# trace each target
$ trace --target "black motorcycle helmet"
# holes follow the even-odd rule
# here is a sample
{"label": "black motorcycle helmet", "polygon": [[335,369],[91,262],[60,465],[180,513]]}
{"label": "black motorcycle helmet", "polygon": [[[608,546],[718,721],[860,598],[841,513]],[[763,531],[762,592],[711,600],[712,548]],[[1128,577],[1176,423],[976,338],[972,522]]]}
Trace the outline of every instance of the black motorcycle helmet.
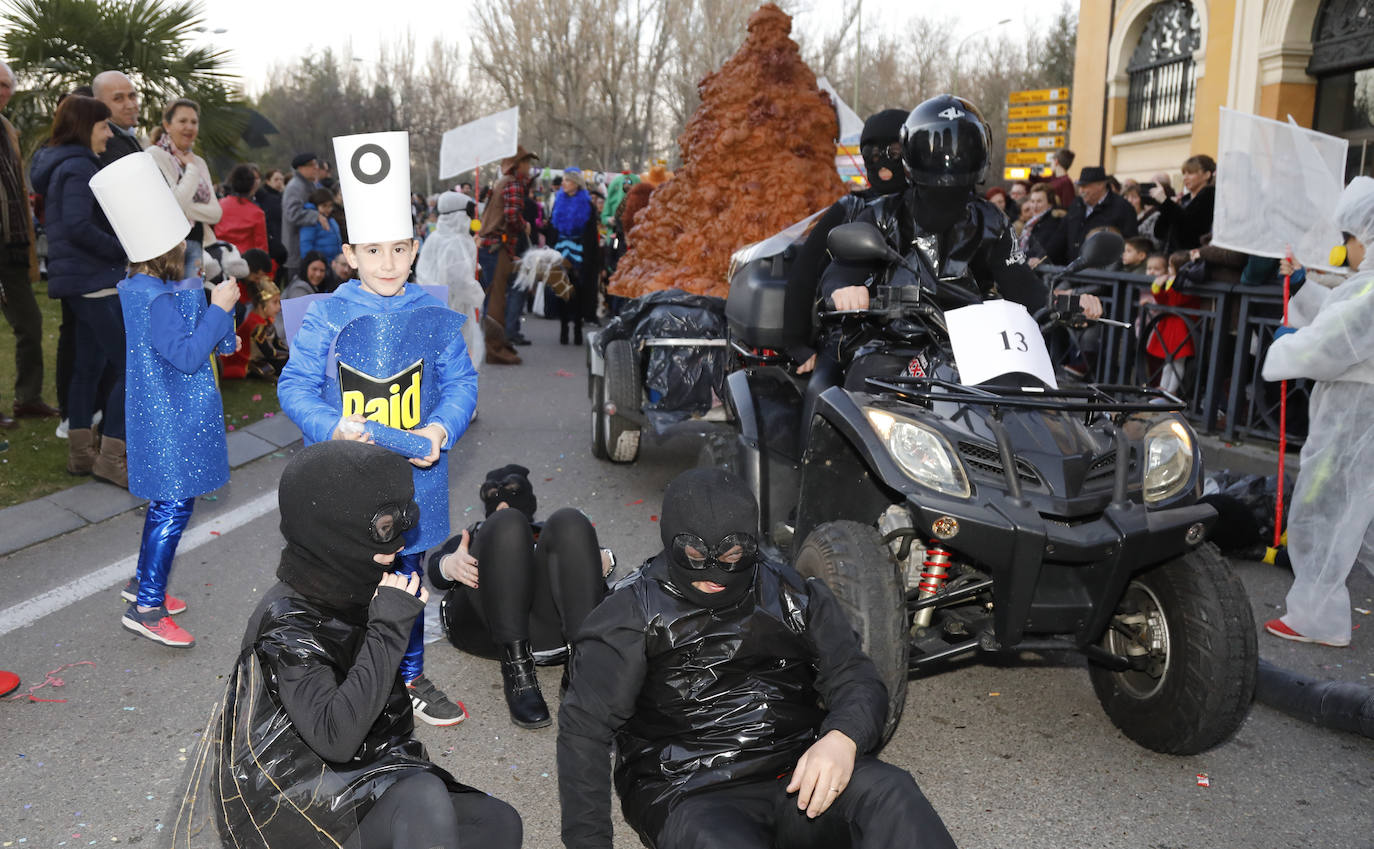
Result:
{"label": "black motorcycle helmet", "polygon": [[901,139],[904,159],[911,182],[917,185],[949,187],[975,185],[984,179],[989,165],[990,133],[987,125],[977,108],[966,99],[943,93],[925,101],[912,110],[902,129]]}

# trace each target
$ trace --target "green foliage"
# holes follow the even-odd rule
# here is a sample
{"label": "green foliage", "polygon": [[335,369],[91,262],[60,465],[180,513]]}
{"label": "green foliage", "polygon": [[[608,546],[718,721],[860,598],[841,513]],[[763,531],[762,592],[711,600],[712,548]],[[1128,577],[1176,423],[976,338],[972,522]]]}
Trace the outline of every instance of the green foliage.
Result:
{"label": "green foliage", "polygon": [[59,97],[80,85],[89,85],[96,74],[106,70],[120,70],[130,77],[141,96],[141,126],[150,129],[159,125],[164,104],[178,97],[190,97],[201,105],[199,145],[207,158],[233,155],[247,118],[235,89],[235,77],[223,69],[228,53],[190,44],[203,20],[203,8],[199,0],[8,0],[2,5],[10,26],[0,37],[0,47],[20,81],[9,110],[30,152],[46,135]]}
{"label": "green foliage", "polygon": [[1037,63],[1042,84],[1046,87],[1072,86],[1076,50],[1077,16],[1068,0],[1064,0],[1059,11],[1051,23],[1043,41]]}

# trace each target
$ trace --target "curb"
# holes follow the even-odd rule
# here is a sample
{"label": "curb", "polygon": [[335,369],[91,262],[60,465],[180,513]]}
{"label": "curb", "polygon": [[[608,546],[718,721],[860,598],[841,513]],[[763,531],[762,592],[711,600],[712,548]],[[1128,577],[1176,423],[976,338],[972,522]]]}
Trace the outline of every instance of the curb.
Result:
{"label": "curb", "polygon": [[[0,510],[0,557],[144,506],[147,501],[111,484],[92,480],[47,496]],[[230,467],[236,468],[301,441],[302,433],[286,415],[278,414],[225,434]]]}

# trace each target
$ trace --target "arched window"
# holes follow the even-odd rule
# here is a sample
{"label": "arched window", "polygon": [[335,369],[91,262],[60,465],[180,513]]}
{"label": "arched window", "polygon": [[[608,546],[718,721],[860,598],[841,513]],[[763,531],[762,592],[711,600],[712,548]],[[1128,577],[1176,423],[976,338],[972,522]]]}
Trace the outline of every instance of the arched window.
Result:
{"label": "arched window", "polygon": [[1193,118],[1196,84],[1193,55],[1200,45],[1200,24],[1198,14],[1189,0],[1167,0],[1153,7],[1136,49],[1127,68],[1129,83],[1126,131],[1134,131],[1191,122]]}
{"label": "arched window", "polygon": [[1325,0],[1316,17],[1313,34],[1313,54],[1307,70],[1310,75],[1318,78],[1314,129],[1346,138],[1350,141],[1346,173],[1347,179],[1360,174],[1374,174],[1374,0]]}

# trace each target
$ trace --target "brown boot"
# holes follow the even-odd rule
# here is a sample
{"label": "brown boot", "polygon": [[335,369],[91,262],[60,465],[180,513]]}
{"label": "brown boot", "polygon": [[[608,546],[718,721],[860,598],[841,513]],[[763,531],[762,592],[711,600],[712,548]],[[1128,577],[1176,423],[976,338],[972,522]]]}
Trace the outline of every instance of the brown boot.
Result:
{"label": "brown boot", "polygon": [[128,479],[125,441],[106,436],[101,441],[99,454],[92,467],[92,474],[96,478],[126,489],[128,485]]}
{"label": "brown boot", "polygon": [[96,443],[92,429],[87,428],[81,429],[69,429],[68,434],[69,453],[67,463],[67,472],[72,475],[83,476],[91,474],[93,466],[97,459],[97,452]]}
{"label": "brown boot", "polygon": [[486,364],[521,364],[522,360],[510,347],[503,326],[498,323],[489,315],[482,319],[482,326],[485,337],[486,351]]}

